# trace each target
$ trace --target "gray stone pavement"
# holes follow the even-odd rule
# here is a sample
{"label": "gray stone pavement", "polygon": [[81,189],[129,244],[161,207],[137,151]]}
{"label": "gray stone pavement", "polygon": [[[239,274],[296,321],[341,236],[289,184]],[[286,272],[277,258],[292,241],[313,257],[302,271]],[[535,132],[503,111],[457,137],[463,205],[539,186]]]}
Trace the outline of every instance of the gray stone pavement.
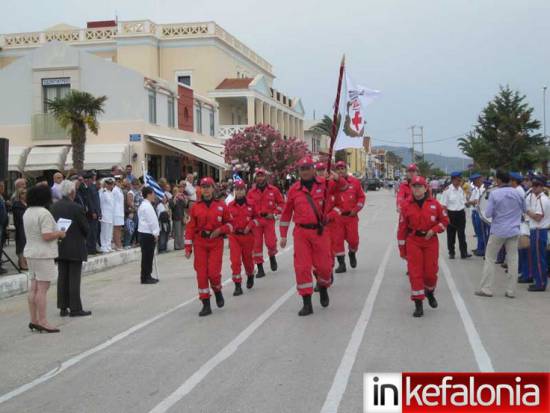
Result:
{"label": "gray stone pavement", "polygon": [[[544,371],[550,369],[550,332],[547,326],[550,314],[550,292],[531,294],[521,285],[514,301],[504,297],[504,272],[499,269],[494,298],[486,299],[472,295],[481,276],[482,260],[476,257],[469,260],[447,260],[444,247],[441,252],[440,279],[437,295],[441,306],[436,310],[426,309],[423,319],[413,319],[404,262],[399,258],[395,239],[396,217],[393,193],[384,190],[367,194],[368,207],[361,214],[361,242],[358,268],[336,276],[329,309],[322,309],[314,296],[314,315],[299,319],[300,300],[294,289],[291,246],[279,254],[280,271],[257,281],[255,288],[240,297],[231,297],[232,283],[225,284],[226,306],[209,317],[200,318],[192,263],[175,251],[159,258],[160,284],[149,286],[139,285],[138,263],[131,263],[85,277],[82,288],[84,305],[93,311],[93,317],[82,319],[59,318],[55,306],[55,291],[49,291],[49,316],[52,323],[61,327],[60,335],[42,335],[30,332],[24,295],[0,300],[0,367],[0,412],[307,412],[362,412],[362,374],[368,372],[415,371]],[[230,277],[227,250],[224,260],[224,278]]]}

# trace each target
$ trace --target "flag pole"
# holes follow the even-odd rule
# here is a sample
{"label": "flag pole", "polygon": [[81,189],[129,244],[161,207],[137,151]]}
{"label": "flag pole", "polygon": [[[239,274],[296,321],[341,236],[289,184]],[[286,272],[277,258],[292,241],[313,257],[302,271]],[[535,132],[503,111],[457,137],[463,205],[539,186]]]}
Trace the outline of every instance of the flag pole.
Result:
{"label": "flag pole", "polygon": [[329,155],[327,167],[327,173],[330,174],[332,165],[332,160],[334,148],[335,143],[338,131],[337,125],[338,121],[339,110],[342,84],[345,66],[345,54],[344,54],[341,61],[339,72],[337,91],[334,107],[333,119],[332,123],[331,138],[329,150]]}

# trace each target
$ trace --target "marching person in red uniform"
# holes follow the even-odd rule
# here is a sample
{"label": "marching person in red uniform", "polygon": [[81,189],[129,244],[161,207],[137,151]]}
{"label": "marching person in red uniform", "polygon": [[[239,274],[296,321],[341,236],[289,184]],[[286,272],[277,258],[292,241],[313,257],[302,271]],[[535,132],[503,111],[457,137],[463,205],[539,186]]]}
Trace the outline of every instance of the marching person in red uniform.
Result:
{"label": "marching person in red uniform", "polygon": [[224,242],[222,235],[230,233],[232,229],[230,213],[223,201],[214,200],[214,179],[207,177],[200,180],[201,194],[201,199],[191,207],[189,221],[186,227],[185,238],[185,257],[189,258],[194,250],[194,267],[197,274],[199,297],[203,303],[203,307],[198,316],[205,316],[212,313],[210,302],[210,288],[214,291],[218,308],[224,307],[224,300],[222,292],[221,274]]}
{"label": "marching person in red uniform", "polygon": [[284,204],[284,199],[279,189],[267,182],[267,172],[261,168],[257,168],[255,172],[255,184],[252,189],[248,192],[247,199],[248,203],[254,208],[254,216],[258,223],[253,230],[255,240],[254,251],[253,255],[255,264],[257,264],[258,270],[256,277],[260,278],[265,276],[265,272],[263,266],[263,251],[264,239],[267,248],[270,261],[270,267],[272,271],[277,271],[277,265],[276,257],[277,251],[277,239],[275,229],[275,220],[277,215],[281,214]]}
{"label": "marching person in red uniform", "polygon": [[230,233],[229,238],[230,255],[232,274],[232,278],[235,285],[234,296],[238,296],[242,295],[241,280],[241,268],[243,265],[247,276],[247,288],[250,289],[254,286],[254,263],[253,259],[254,237],[252,230],[256,225],[258,221],[253,218],[254,215],[252,206],[248,204],[246,197],[246,184],[241,179],[234,182],[234,191],[235,199],[229,203],[228,208],[232,218],[231,222],[233,227],[233,232]]}
{"label": "marching person in red uniform", "polygon": [[434,294],[437,282],[439,247],[438,238],[436,234],[444,232],[449,223],[447,213],[438,201],[430,196],[427,190],[426,180],[420,176],[414,176],[410,182],[413,196],[402,203],[398,232],[398,240],[400,256],[407,260],[409,276],[411,287],[411,298],[415,304],[414,318],[423,316],[423,301],[427,296],[430,307],[436,308],[438,304]]}
{"label": "marching person in red uniform", "polygon": [[397,212],[400,212],[403,203],[412,197],[412,191],[410,185],[411,180],[418,175],[418,166],[414,163],[410,163],[407,168],[407,177],[405,181],[400,184],[396,199]]}
{"label": "marching person in red uniform", "polygon": [[359,241],[359,221],[358,214],[364,206],[366,197],[360,181],[356,178],[352,176],[348,176],[346,163],[339,160],[336,164],[336,170],[340,177],[344,179],[347,184],[344,190],[339,191],[336,195],[336,205],[341,210],[341,214],[335,227],[335,245],[336,243],[335,254],[339,265],[334,273],[341,273],[346,272],[345,253],[345,241],[348,244],[350,265],[354,269],[357,265],[356,253],[358,249]]}
{"label": "marching person in red uniform", "polygon": [[[281,238],[280,243],[281,248],[285,248],[287,243],[287,235],[291,219],[293,218],[295,225],[293,233],[294,241],[294,265],[298,292],[303,298],[303,307],[297,315],[305,316],[313,313],[311,298],[313,287],[312,267],[316,270],[320,296],[320,302],[323,307],[329,306],[329,299],[327,288],[331,286],[332,264],[330,238],[324,231],[324,223],[335,218],[337,211],[333,210],[326,214],[326,219],[323,213],[326,195],[331,196],[337,189],[337,185],[344,186],[345,182],[336,183],[315,175],[313,159],[308,156],[298,161],[300,180],[292,185],[288,193],[287,202],[281,216],[280,227]],[[338,179],[337,175],[333,175],[334,179]]]}

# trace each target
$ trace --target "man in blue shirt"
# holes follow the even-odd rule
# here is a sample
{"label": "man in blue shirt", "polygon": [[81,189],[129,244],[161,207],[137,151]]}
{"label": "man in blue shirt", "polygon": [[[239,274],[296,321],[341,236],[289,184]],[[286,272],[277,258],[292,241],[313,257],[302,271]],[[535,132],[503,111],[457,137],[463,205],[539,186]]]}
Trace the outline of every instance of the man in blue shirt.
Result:
{"label": "man in blue shirt", "polygon": [[484,297],[492,297],[491,288],[495,277],[497,255],[502,246],[505,245],[508,263],[508,279],[505,296],[509,298],[515,298],[515,288],[518,276],[518,240],[522,216],[526,211],[525,200],[518,191],[509,185],[510,177],[507,172],[497,171],[496,177],[498,188],[491,192],[485,214],[492,219],[489,239],[487,244],[483,274],[479,289],[475,294]]}

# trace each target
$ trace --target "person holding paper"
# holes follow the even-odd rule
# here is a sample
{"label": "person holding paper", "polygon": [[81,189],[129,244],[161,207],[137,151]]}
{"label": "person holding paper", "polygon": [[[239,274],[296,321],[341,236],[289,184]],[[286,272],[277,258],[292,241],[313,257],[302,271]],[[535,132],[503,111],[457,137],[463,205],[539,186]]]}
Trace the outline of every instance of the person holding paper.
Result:
{"label": "person holding paper", "polygon": [[91,315],[91,311],[83,310],[80,294],[82,263],[87,260],[87,251],[86,242],[89,230],[89,225],[86,218],[85,209],[75,201],[76,193],[75,182],[65,180],[59,185],[62,198],[51,207],[51,212],[57,222],[58,228],[66,233],[65,237],[58,245],[58,264],[57,305],[60,310],[60,316],[78,317]]}

